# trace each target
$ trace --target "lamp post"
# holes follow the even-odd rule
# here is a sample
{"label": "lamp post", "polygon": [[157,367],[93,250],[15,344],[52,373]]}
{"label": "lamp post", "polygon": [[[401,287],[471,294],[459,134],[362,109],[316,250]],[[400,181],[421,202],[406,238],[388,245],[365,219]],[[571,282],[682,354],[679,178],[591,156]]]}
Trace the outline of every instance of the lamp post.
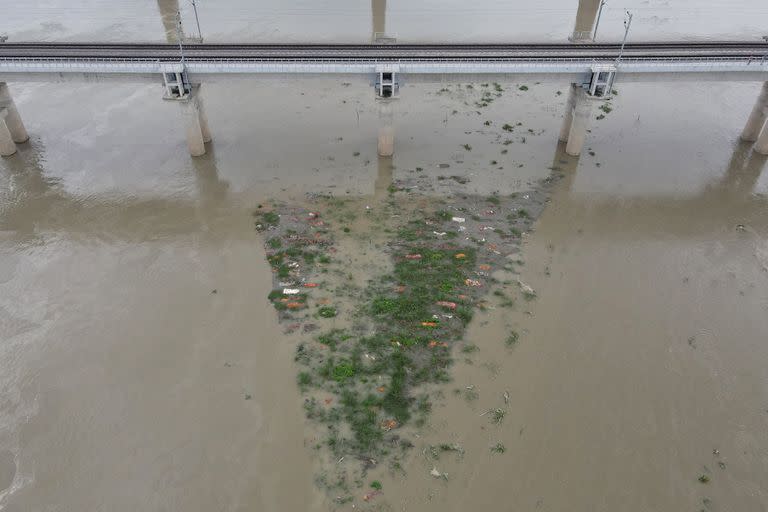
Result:
{"label": "lamp post", "polygon": [[618,66],[622,57],[624,49],[633,18],[633,14],[626,10],[626,17],[624,21],[625,31],[623,40],[619,54],[616,61],[616,65]]}
{"label": "lamp post", "polygon": [[190,0],[193,7],[194,12],[198,31],[198,38],[200,43],[202,43],[203,38],[202,37],[199,20],[196,4],[195,0]]}
{"label": "lamp post", "polygon": [[596,22],[592,38],[593,41],[596,41],[596,36],[600,21],[603,8],[606,4],[606,0],[602,0],[600,4]]}

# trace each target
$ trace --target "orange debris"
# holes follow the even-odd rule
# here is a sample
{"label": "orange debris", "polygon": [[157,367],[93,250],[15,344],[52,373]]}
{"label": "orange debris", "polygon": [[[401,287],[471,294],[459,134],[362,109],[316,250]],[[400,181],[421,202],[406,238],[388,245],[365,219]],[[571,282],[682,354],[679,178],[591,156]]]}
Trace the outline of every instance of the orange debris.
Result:
{"label": "orange debris", "polygon": [[421,254],[408,254],[410,255],[406,255],[405,258],[411,260],[419,260],[423,257],[422,256]]}
{"label": "orange debris", "polygon": [[464,259],[466,258],[466,254],[462,253],[459,253],[454,256],[457,259]]}
{"label": "orange debris", "polygon": [[435,322],[421,322],[421,326],[426,327],[437,327],[438,324]]}
{"label": "orange debris", "polygon": [[393,419],[389,419],[382,422],[382,428],[388,431],[393,429],[397,427],[398,425],[397,421]]}
{"label": "orange debris", "polygon": [[436,305],[443,307],[450,308],[448,309],[454,310],[457,308],[457,304],[453,302],[445,301],[439,301],[435,303],[437,304]]}

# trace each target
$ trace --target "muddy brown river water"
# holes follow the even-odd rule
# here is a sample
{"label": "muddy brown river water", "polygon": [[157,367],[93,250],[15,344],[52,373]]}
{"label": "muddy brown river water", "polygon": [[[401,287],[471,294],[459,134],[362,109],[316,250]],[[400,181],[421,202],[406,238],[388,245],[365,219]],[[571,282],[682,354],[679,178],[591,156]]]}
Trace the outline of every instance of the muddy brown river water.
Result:
{"label": "muddy brown river water", "polygon": [[[203,86],[214,141],[205,158],[188,157],[176,105],[161,101],[159,85],[10,84],[32,138],[15,156],[0,160],[0,509],[10,511],[324,511],[335,504],[314,482],[322,464],[312,445],[317,428],[305,419],[293,361],[299,335],[286,334],[267,298],[273,279],[251,214],[256,204],[272,199],[303,204],[307,193],[321,192],[375,207],[392,183],[413,180],[418,166],[426,197],[450,203],[455,194],[524,193],[554,168],[565,176],[554,185],[546,208],[522,243],[520,279],[536,289],[537,299],[505,309],[495,302],[471,321],[465,339],[480,349],[469,358],[457,353],[451,376],[401,473],[376,472],[384,493],[356,506],[373,510],[768,511],[768,162],[737,139],[761,85],[742,83],[618,84],[612,112],[592,126],[582,158],[567,157],[557,140],[567,84],[504,81],[504,95],[476,115],[479,88],[406,83],[394,110],[395,154],[392,160],[376,158],[377,110],[369,84],[328,78],[221,82]],[[201,6],[203,30],[222,40],[364,40],[370,36],[370,6],[263,5],[254,16],[244,2],[226,7]],[[66,8],[51,2],[10,10],[0,29],[15,39],[164,39],[156,2],[89,3]],[[638,33],[645,37],[757,37],[768,12],[760,1],[670,5],[654,1],[630,5],[641,13]],[[536,14],[491,1],[464,36],[469,40],[505,38],[504,19],[527,29],[520,38],[558,39],[571,28],[575,6],[563,1]],[[438,6],[389,4],[387,28],[402,38],[437,40],[458,36],[459,21],[479,15],[460,2],[438,7],[444,23],[418,24]],[[338,243],[356,281],[383,264],[359,234]],[[421,455],[426,446],[448,442],[462,445],[463,457],[446,454],[436,461]],[[522,122],[526,140],[504,145],[503,123]],[[480,414],[502,402],[509,408],[503,423],[494,426]],[[521,336],[511,349],[503,343],[513,329]],[[606,18],[620,24],[621,10],[613,5]],[[501,442],[505,453],[490,451]]]}

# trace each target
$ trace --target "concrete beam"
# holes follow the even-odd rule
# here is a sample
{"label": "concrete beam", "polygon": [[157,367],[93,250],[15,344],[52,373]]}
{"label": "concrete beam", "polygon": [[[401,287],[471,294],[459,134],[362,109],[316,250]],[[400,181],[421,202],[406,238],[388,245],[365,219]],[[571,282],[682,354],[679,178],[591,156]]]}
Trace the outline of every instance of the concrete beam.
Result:
{"label": "concrete beam", "polygon": [[757,141],[759,136],[768,116],[768,80],[764,84],[743,131],[741,135],[742,140],[752,142]]}
{"label": "concrete beam", "polygon": [[0,156],[7,157],[16,153],[17,149],[10,132],[6,124],[5,119],[7,116],[7,109],[3,107],[0,111]]}
{"label": "concrete beam", "polygon": [[576,156],[580,155],[586,138],[586,133],[589,126],[592,110],[594,100],[589,97],[585,90],[579,88],[576,93],[575,102],[572,111],[572,120],[566,147],[566,153],[572,156]]}
{"label": "concrete beam", "polygon": [[16,107],[6,83],[0,82],[0,109],[6,109],[5,123],[11,135],[12,139],[15,143],[25,143],[29,138],[28,134]]}

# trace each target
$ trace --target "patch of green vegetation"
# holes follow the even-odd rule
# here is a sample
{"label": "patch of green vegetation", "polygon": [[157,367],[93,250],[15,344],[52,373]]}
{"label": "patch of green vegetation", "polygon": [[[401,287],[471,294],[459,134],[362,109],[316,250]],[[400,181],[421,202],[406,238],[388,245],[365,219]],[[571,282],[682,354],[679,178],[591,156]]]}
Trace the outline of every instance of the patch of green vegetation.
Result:
{"label": "patch of green vegetation", "polygon": [[525,209],[519,209],[517,213],[519,218],[530,219],[530,215],[528,211]]}
{"label": "patch of green vegetation", "polygon": [[[270,211],[258,211],[253,212],[253,216],[257,219],[256,224],[257,229],[261,230],[277,226],[280,220],[280,216],[276,212]],[[260,209],[264,206],[260,205],[259,204],[258,208]]]}
{"label": "patch of green vegetation", "polygon": [[274,238],[269,239],[267,243],[268,247],[272,248],[273,249],[277,249],[281,247],[282,245],[282,241],[281,239],[277,237],[272,237]]}
{"label": "patch of green vegetation", "polygon": [[506,131],[507,132],[512,132],[514,129],[515,128],[511,125],[507,123],[506,123],[502,126],[502,130]]}
{"label": "patch of green vegetation", "polygon": [[521,85],[521,86],[517,88],[521,91],[527,91],[529,90],[528,86],[524,85]]}
{"label": "patch of green vegetation", "polygon": [[487,411],[489,417],[493,423],[498,424],[502,423],[506,415],[507,411],[501,408],[495,408]]}
{"label": "patch of green vegetation", "polygon": [[603,103],[599,108],[605,113],[607,114],[611,112],[612,110],[612,108],[609,103]]}
{"label": "patch of green vegetation", "polygon": [[375,480],[371,482],[370,487],[376,490],[382,490],[383,487],[380,481],[376,480]]}
{"label": "patch of green vegetation", "polygon": [[304,390],[309,387],[312,383],[312,375],[308,372],[304,371],[299,373],[297,379],[300,389]]}
{"label": "patch of green vegetation", "polygon": [[506,449],[504,444],[500,442],[499,442],[490,448],[491,452],[497,454],[501,454],[505,453]]}
{"label": "patch of green vegetation", "polygon": [[[486,200],[490,203],[495,205],[499,205],[501,202],[500,198],[496,195],[490,195]],[[495,160],[493,163],[495,164]]]}
{"label": "patch of green vegetation", "polygon": [[324,306],[319,309],[318,313],[320,317],[327,318],[332,318],[336,316],[337,312],[336,308],[328,306]]}
{"label": "patch of green vegetation", "polygon": [[707,475],[703,474],[698,477],[698,481],[701,483],[705,484],[710,482],[710,477]]}
{"label": "patch of green vegetation", "polygon": [[472,146],[469,144],[463,144],[462,146],[466,151],[470,151],[472,150]]}
{"label": "patch of green vegetation", "polygon": [[519,334],[515,331],[511,331],[507,338],[506,337],[505,343],[507,347],[511,347],[515,345],[518,342],[519,338]]}
{"label": "patch of green vegetation", "polygon": [[479,350],[478,346],[474,344],[468,344],[463,347],[462,347],[461,351],[466,354],[473,353]]}

